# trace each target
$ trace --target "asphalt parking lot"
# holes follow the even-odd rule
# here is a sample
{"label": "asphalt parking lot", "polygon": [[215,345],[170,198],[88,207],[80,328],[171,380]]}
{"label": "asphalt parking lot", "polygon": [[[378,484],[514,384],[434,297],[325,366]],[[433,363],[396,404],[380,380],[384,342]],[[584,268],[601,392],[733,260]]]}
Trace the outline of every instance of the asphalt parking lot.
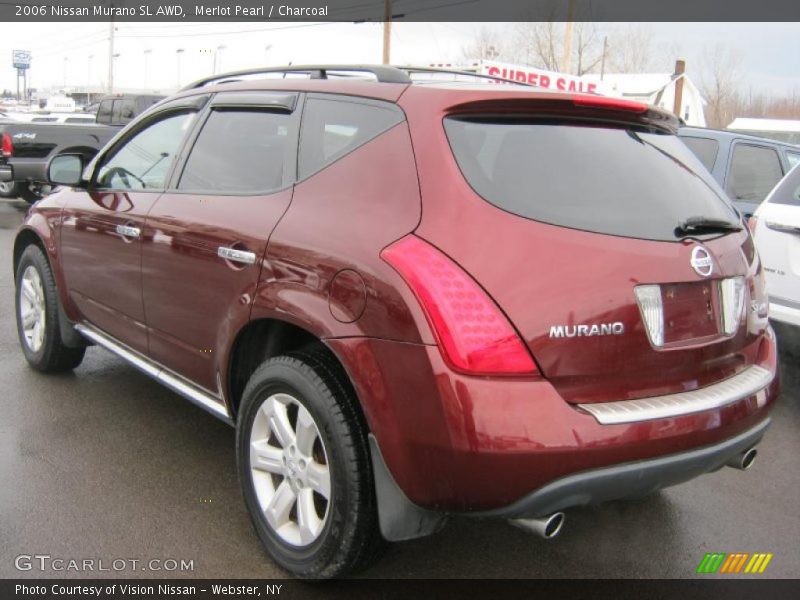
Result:
{"label": "asphalt parking lot", "polygon": [[[272,578],[287,576],[265,554],[252,529],[239,490],[234,467],[234,431],[103,350],[92,347],[74,374],[46,377],[29,369],[19,350],[14,320],[11,254],[15,227],[21,222],[25,204],[0,201],[0,541],[0,577],[159,576]],[[726,469],[644,499],[569,511],[563,533],[553,541],[540,540],[501,522],[454,519],[437,536],[391,546],[365,577],[530,577],[534,578],[691,577],[706,552],[769,552],[775,555],[763,577],[800,577],[800,368],[800,345],[789,339],[791,331],[779,328],[784,389],[755,466],[748,472]],[[17,571],[15,557],[36,554],[67,559],[140,560],[193,560],[194,571],[143,571],[129,567],[119,572]]]}

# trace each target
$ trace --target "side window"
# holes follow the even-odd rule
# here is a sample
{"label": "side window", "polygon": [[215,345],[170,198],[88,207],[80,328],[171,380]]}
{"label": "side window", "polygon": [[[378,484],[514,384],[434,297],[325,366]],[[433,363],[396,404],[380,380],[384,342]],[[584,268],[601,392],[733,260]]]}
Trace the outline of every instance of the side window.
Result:
{"label": "side window", "polygon": [[106,160],[99,169],[96,179],[96,187],[103,189],[133,190],[154,189],[163,189],[169,169],[194,116],[194,112],[185,112],[170,115],[149,125],[121,143]]}
{"label": "side window", "polygon": [[337,99],[308,98],[304,107],[299,156],[299,178],[302,179],[325,167],[344,155],[364,144],[403,120],[403,113],[392,105],[383,106]]}
{"label": "side window", "polygon": [[96,121],[99,123],[110,124],[111,122],[113,100],[102,100],[99,105],[96,117]]}
{"label": "side window", "polygon": [[719,146],[717,141],[709,138],[691,137],[687,137],[679,136],[684,143],[698,158],[710,173],[712,171],[716,161]]}
{"label": "side window", "polygon": [[136,112],[136,105],[134,99],[119,99],[114,101],[111,119],[112,123],[117,124],[127,124],[132,120]]}
{"label": "side window", "polygon": [[772,204],[782,204],[796,206],[800,206],[800,167],[795,167],[786,176],[770,197],[769,202]]}
{"label": "side window", "polygon": [[289,154],[295,146],[291,133],[295,129],[289,113],[253,109],[213,109],[204,125],[189,155],[178,185],[178,189],[227,193],[255,193],[276,190],[284,185],[286,166],[290,163]]}
{"label": "side window", "polygon": [[777,152],[771,148],[739,143],[734,146],[733,157],[727,182],[727,191],[730,197],[735,200],[744,200],[752,202],[761,202],[783,176],[781,165]]}
{"label": "side window", "polygon": [[789,164],[789,168],[791,169],[800,163],[800,153],[788,151],[786,153],[786,157]]}

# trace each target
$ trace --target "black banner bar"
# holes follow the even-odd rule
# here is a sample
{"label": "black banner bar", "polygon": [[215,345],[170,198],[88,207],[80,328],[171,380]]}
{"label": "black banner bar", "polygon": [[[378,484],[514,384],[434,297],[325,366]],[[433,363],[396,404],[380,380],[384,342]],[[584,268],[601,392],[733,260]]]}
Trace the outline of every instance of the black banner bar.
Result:
{"label": "black banner bar", "polygon": [[730,579],[664,580],[351,580],[312,583],[293,579],[279,580],[117,580],[111,579],[89,580],[0,580],[0,597],[4,600],[18,599],[45,600],[72,600],[92,598],[107,600],[166,598],[207,599],[221,598],[302,599],[387,599],[445,598],[452,599],[519,598],[524,600],[560,598],[602,600],[646,599],[651,600],[679,598],[683,600],[705,600],[712,598],[731,600],[751,600],[756,597],[787,599],[800,597],[800,580],[769,580],[739,577]]}
{"label": "black banner bar", "polygon": [[[800,1],[791,0],[391,0],[392,20],[411,22],[507,22],[530,21],[655,22],[781,22],[800,21]],[[233,0],[4,0],[0,0],[0,22],[76,22],[116,20],[130,22],[245,22],[292,21],[379,22],[385,20],[385,0]]]}

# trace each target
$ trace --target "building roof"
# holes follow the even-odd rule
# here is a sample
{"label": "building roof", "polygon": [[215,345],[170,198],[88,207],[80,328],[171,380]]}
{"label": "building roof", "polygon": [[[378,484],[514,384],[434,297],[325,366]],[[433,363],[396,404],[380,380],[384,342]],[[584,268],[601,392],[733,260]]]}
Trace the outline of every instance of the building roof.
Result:
{"label": "building roof", "polygon": [[766,131],[789,132],[800,132],[800,120],[777,119],[757,118],[737,118],[726,127],[733,130],[750,131]]}

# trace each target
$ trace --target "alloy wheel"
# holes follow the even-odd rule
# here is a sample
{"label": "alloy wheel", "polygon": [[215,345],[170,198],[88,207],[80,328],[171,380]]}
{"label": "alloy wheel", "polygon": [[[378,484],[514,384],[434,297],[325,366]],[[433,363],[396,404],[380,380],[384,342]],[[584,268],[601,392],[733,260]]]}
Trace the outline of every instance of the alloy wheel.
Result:
{"label": "alloy wheel", "polygon": [[33,352],[38,352],[44,343],[46,320],[46,310],[44,290],[39,272],[33,265],[29,265],[24,271],[19,288],[19,304],[20,316],[25,342],[29,349]]}
{"label": "alloy wheel", "polygon": [[327,453],[317,425],[309,411],[293,395],[278,393],[267,397],[256,413],[250,433],[250,471],[259,506],[272,530],[286,543],[300,547],[308,546],[320,537],[330,512],[331,496],[331,478]]}

